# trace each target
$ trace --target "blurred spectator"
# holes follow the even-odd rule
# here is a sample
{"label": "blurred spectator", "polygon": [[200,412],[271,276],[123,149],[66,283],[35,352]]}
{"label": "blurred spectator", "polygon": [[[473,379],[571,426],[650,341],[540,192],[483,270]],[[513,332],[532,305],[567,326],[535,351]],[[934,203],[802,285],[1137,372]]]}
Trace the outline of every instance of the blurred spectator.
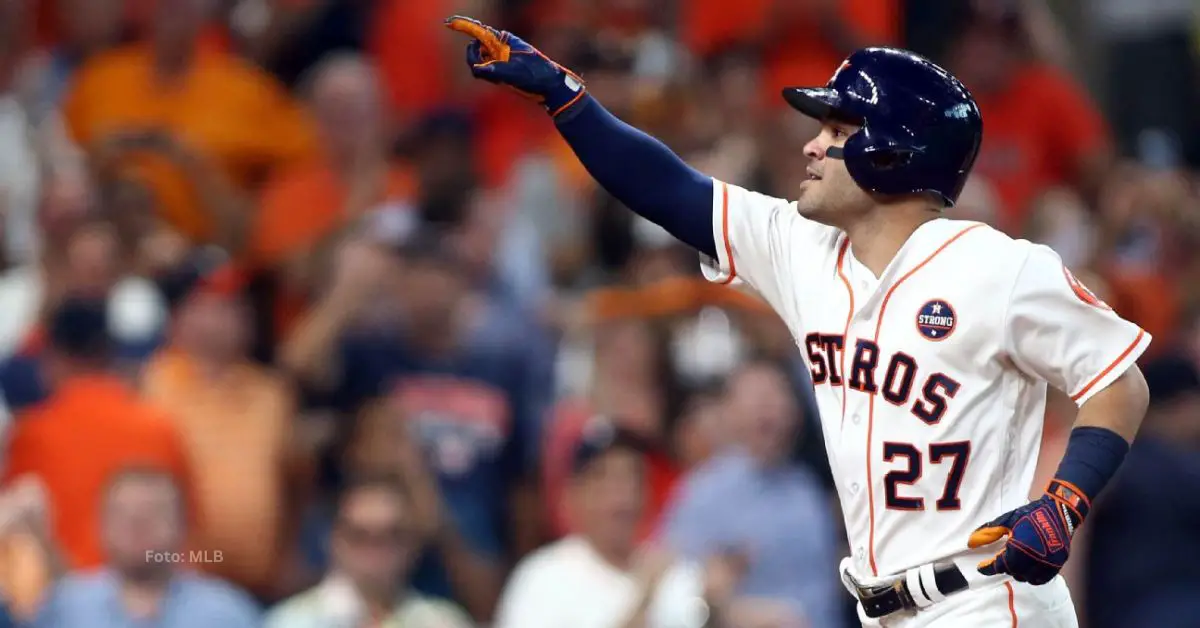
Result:
{"label": "blurred spectator", "polygon": [[[446,36],[441,22],[449,15],[464,14],[483,20],[491,19],[494,2],[487,0],[428,0],[420,2],[401,0],[378,0],[368,28],[368,50],[380,63],[385,93],[390,107],[401,120],[416,120],[444,105],[463,100],[464,86],[470,83],[456,67],[462,49],[461,42]],[[415,50],[421,50],[420,63],[414,63],[413,56]]]}
{"label": "blurred spectator", "polygon": [[1027,43],[1029,36],[1018,7],[1011,3],[979,3],[956,32],[956,39],[947,54],[950,68],[974,94],[988,127],[974,172],[990,183],[1003,204],[996,227],[1021,236],[1026,228],[1031,202],[1048,187],[1055,185],[1071,185],[1081,190],[1087,199],[1094,199],[1113,160],[1104,120],[1083,92],[1068,76],[1033,56]]}
{"label": "blurred spectator", "polygon": [[443,110],[427,116],[417,125],[408,141],[408,148],[415,162],[420,188],[419,204],[422,219],[444,227],[461,223],[479,192],[478,170],[472,162],[471,155],[479,129],[474,121],[464,113],[453,110]]}
{"label": "blurred spectator", "polygon": [[128,365],[138,363],[156,347],[166,322],[167,312],[162,298],[154,284],[144,278],[131,274],[117,230],[108,222],[77,217],[67,217],[61,233],[50,232],[40,262],[16,268],[0,277],[0,302],[9,314],[0,326],[0,383],[10,407],[19,409],[46,398],[48,388],[42,363],[45,343],[45,330],[41,323],[67,293],[83,296],[104,303],[108,337],[112,343],[114,365],[124,371]]}
{"label": "blurred spectator", "polygon": [[327,278],[321,273],[329,268],[333,249],[348,229],[362,226],[365,215],[376,212],[408,213],[417,193],[415,176],[410,166],[393,160],[378,77],[373,64],[360,56],[344,55],[327,58],[312,70],[309,86],[310,103],[317,123],[321,159],[279,171],[266,186],[253,231],[252,252],[256,262],[280,273],[277,314],[281,335],[286,336],[292,322]]}
{"label": "blurred spectator", "polygon": [[1200,243],[1200,231],[1195,220],[1196,198],[1182,174],[1175,171],[1152,171],[1134,164],[1124,164],[1110,174],[1099,204],[1099,242],[1095,268],[1111,286],[1112,300],[1108,302],[1123,315],[1166,342],[1155,342],[1146,358],[1168,349],[1180,324],[1183,310],[1196,293],[1188,276],[1197,268],[1187,260],[1195,258],[1196,245]]}
{"label": "blurred spectator", "polygon": [[126,32],[125,3],[121,0],[42,0],[36,3],[41,10],[38,22],[54,22],[57,38],[49,42],[49,47],[28,59],[26,71],[33,74],[27,78],[34,83],[31,105],[38,119],[57,110],[77,69],[92,57],[119,43]]}
{"label": "blurred spectator", "polygon": [[23,0],[6,2],[0,6],[0,216],[3,247],[0,251],[0,261],[5,269],[11,264],[26,261],[33,255],[36,236],[34,225],[41,174],[39,170],[40,155],[35,141],[34,117],[28,110],[29,106],[18,80],[18,70],[30,27],[29,3]]}
{"label": "blurred spectator", "polygon": [[330,392],[337,408],[352,415],[375,400],[386,399],[405,416],[437,476],[441,498],[445,500],[450,533],[439,535],[434,559],[421,566],[415,581],[421,591],[458,600],[479,620],[489,617],[498,592],[509,547],[519,555],[538,541],[535,502],[530,500],[541,422],[530,405],[531,365],[518,337],[488,337],[485,302],[469,290],[463,262],[440,233],[423,233],[402,248],[402,272],[393,272],[395,262],[381,245],[352,240],[343,246],[327,296],[313,308],[283,351],[285,363],[309,382]]}
{"label": "blurred spectator", "polygon": [[554,408],[546,437],[546,448],[543,460],[546,508],[551,514],[552,530],[557,537],[572,532],[568,504],[563,498],[571,475],[571,456],[581,439],[586,425],[596,414],[611,417],[622,428],[638,435],[647,444],[645,477],[648,502],[639,511],[638,537],[643,538],[653,531],[679,474],[669,452],[667,389],[670,384],[668,354],[650,322],[640,317],[621,316],[599,322],[586,346],[560,348],[560,369],[581,369],[580,375],[567,374],[564,378],[577,384],[576,395],[564,397]]}
{"label": "blurred spectator", "polygon": [[840,622],[837,605],[836,524],[829,510],[829,502],[814,474],[807,469],[787,462],[800,422],[797,403],[785,376],[775,367],[757,362],[742,367],[729,379],[723,416],[732,423],[730,442],[735,444],[691,472],[683,481],[665,518],[662,534],[667,544],[693,560],[704,560],[723,548],[737,548],[749,557],[745,578],[736,591],[740,597],[774,601],[794,619],[814,628],[839,626]]}
{"label": "blurred spectator", "polygon": [[282,567],[292,572],[287,576],[299,577],[295,564],[283,564],[292,554],[292,536],[284,525],[298,519],[300,510],[286,498],[296,498],[295,481],[302,478],[292,438],[295,403],[291,392],[278,373],[249,361],[252,322],[247,304],[240,294],[244,285],[236,269],[226,265],[199,278],[191,291],[176,308],[171,344],[151,359],[143,371],[143,388],[147,399],[165,409],[179,429],[187,454],[193,465],[197,504],[196,545],[209,551],[222,551],[223,561],[199,567],[230,580],[266,599],[276,594]]}
{"label": "blurred spectator", "polygon": [[1068,268],[1079,269],[1093,267],[1096,261],[1100,236],[1093,214],[1080,196],[1070,188],[1050,188],[1039,197],[1031,208],[1026,236],[1032,240],[1047,245],[1056,252]]}
{"label": "blurred spectator", "polygon": [[0,600],[4,603],[5,611],[25,623],[35,616],[51,583],[57,578],[62,567],[56,547],[50,536],[47,498],[43,484],[36,476],[26,475],[6,486],[0,494]]}
{"label": "blurred spectator", "polygon": [[720,180],[749,184],[762,156],[756,144],[764,118],[764,107],[760,99],[762,72],[757,59],[748,50],[740,49],[712,58],[704,74],[716,78],[715,97],[696,99],[691,110],[693,128],[688,134],[688,139],[697,144],[702,153],[687,160],[698,169]]}
{"label": "blurred spectator", "polygon": [[[1200,144],[1197,139],[1200,128],[1194,113],[1200,105],[1200,85],[1196,82],[1200,71],[1200,57],[1194,45],[1195,21],[1199,13],[1193,0],[1161,0],[1154,2],[1135,0],[1100,0],[1084,13],[1103,53],[1107,109],[1125,154],[1160,166],[1173,167],[1181,164],[1183,159],[1190,156],[1193,165],[1200,164]],[[1155,72],[1146,72],[1149,67],[1157,68]]]}
{"label": "blurred spectator", "polygon": [[271,611],[265,624],[266,628],[316,628],[369,625],[384,628],[466,628],[472,625],[469,618],[453,604],[420,595],[411,589],[410,576],[421,551],[424,535],[411,499],[396,483],[383,476],[353,482],[343,489],[330,543],[332,552],[330,573],[318,586],[288,600]]}
{"label": "blurred spectator", "polygon": [[556,628],[560,626],[646,626],[656,628],[703,624],[705,609],[696,602],[707,602],[713,614],[723,616],[741,562],[731,557],[714,558],[704,571],[698,566],[679,562],[668,552],[652,548],[638,552],[636,528],[645,501],[643,447],[640,437],[598,417],[588,424],[572,456],[572,475],[567,496],[576,533],[537,551],[519,563],[504,592],[495,628]]}
{"label": "blurred spectator", "polygon": [[101,212],[121,228],[123,235],[134,242],[151,239],[156,235],[166,233],[189,235],[172,222],[171,216],[162,212],[166,198],[153,180],[131,165],[147,160],[179,177],[191,193],[190,206],[206,226],[208,243],[221,247],[233,254],[240,254],[246,245],[252,206],[250,195],[228,176],[221,163],[210,156],[199,143],[189,141],[185,135],[160,128],[150,129],[113,130],[91,145],[91,162],[101,193]]}
{"label": "blurred spectator", "polygon": [[736,45],[748,44],[762,47],[765,75],[761,95],[762,100],[774,108],[782,107],[779,90],[788,85],[823,85],[847,54],[861,46],[894,43],[898,37],[900,3],[895,0],[820,0],[805,2],[786,0],[746,0],[735,2],[724,0],[693,0],[682,4],[681,27],[683,40],[697,55],[704,57]]}
{"label": "blurred spectator", "polygon": [[164,628],[207,628],[218,625],[233,628],[252,628],[259,625],[258,610],[245,594],[223,582],[191,573],[185,568],[188,562],[219,559],[219,554],[206,551],[199,553],[185,551],[187,507],[179,486],[173,476],[146,468],[128,468],[111,476],[99,503],[103,509],[103,536],[108,558],[104,568],[93,572],[68,575],[56,584],[33,625],[39,628],[78,626],[122,628],[151,622]]}
{"label": "blurred spectator", "polygon": [[[197,45],[211,2],[198,0],[155,3],[152,31],[147,41],[109,51],[90,60],[76,75],[64,109],[68,125],[75,140],[86,148],[94,147],[114,133],[141,135],[148,132],[174,134],[220,168],[221,172],[237,185],[247,190],[261,182],[272,169],[310,157],[315,140],[307,119],[279,84],[260,70],[211,47]],[[132,156],[126,164],[153,189],[161,215],[178,230],[193,239],[205,240],[214,236],[215,226],[199,205],[198,195],[204,192],[179,172],[177,165],[152,152]]]}
{"label": "blurred spectator", "polygon": [[326,56],[342,51],[363,49],[379,2],[339,2],[328,0],[305,0],[277,2],[250,0],[234,3],[229,9],[229,25],[238,36],[243,53],[274,74],[290,87],[296,87],[306,74]]}
{"label": "blurred spectator", "polygon": [[191,474],[187,456],[172,422],[161,410],[140,400],[133,389],[112,371],[112,346],[106,332],[108,321],[103,301],[69,298],[55,309],[48,328],[45,364],[51,395],[47,400],[20,413],[12,431],[3,474],[6,484],[28,473],[39,477],[45,486],[53,519],[53,535],[71,568],[86,569],[103,564],[99,522],[103,489],[111,476],[125,466],[138,465],[159,469],[186,483]]}
{"label": "blurred spectator", "polygon": [[714,388],[703,388],[692,391],[683,402],[680,416],[675,427],[672,451],[681,471],[685,473],[700,467],[714,455],[726,439],[727,427],[724,423],[721,391]]}
{"label": "blurred spectator", "polygon": [[1200,516],[1200,382],[1196,367],[1183,359],[1168,356],[1145,366],[1145,376],[1150,389],[1151,406],[1137,439],[1114,482],[1099,499],[1084,530],[1088,533],[1086,577],[1082,590],[1089,628],[1144,626],[1168,628],[1192,626],[1200,612],[1200,599],[1193,594],[1200,586],[1200,544],[1195,535]]}

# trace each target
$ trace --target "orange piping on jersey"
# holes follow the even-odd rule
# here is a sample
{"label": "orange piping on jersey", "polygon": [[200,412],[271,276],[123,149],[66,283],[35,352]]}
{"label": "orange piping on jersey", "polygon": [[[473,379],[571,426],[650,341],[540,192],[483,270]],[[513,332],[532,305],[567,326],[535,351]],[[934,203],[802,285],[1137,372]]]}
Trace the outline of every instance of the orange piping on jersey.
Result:
{"label": "orange piping on jersey", "polygon": [[1072,401],[1076,401],[1088,392],[1102,379],[1126,358],[1141,342],[1145,334],[1145,330],[1139,329],[1139,332],[1134,340],[1112,363],[1089,382],[1078,392],[1071,396]]}
{"label": "orange piping on jersey", "polygon": [[839,250],[837,261],[837,272],[847,291],[849,299],[849,306],[843,334],[843,348],[840,363],[842,382],[842,404],[843,408],[840,426],[844,427],[844,422],[846,410],[846,389],[848,378],[844,367],[846,355],[849,350],[848,339],[849,328],[855,312],[855,304],[854,293],[850,283],[843,271],[843,260],[849,245],[849,240],[847,236]]}
{"label": "orange piping on jersey", "polygon": [[729,234],[729,200],[728,187],[726,183],[722,182],[722,232],[726,257],[728,261],[728,277],[721,281],[718,285],[726,285],[732,282],[737,276],[735,264]]}
{"label": "orange piping on jersey", "polygon": [[[874,548],[874,534],[875,530],[874,519],[873,484],[871,469],[871,443],[873,428],[874,394],[869,397],[869,407],[866,449],[866,462],[869,508],[869,560],[873,575],[878,576]],[[927,264],[951,244],[967,233],[984,225],[980,223],[966,228],[954,235],[926,258],[895,282],[888,290],[881,303],[873,341],[877,347],[887,305],[896,289],[904,282]]]}
{"label": "orange piping on jersey", "polygon": [[1015,593],[1011,582],[1006,581],[1004,584],[1007,589],[1008,595],[1008,605],[1012,621],[1011,624],[1011,628],[1018,628],[1018,620],[1015,608]]}

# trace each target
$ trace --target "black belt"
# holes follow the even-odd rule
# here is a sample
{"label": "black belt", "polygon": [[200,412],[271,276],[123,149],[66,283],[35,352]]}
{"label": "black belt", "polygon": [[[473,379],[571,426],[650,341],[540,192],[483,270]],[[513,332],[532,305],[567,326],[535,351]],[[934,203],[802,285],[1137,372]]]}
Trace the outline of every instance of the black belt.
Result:
{"label": "black belt", "polygon": [[872,586],[863,585],[856,582],[851,574],[846,574],[852,585],[867,617],[875,619],[903,610],[913,610],[928,606],[968,587],[967,579],[953,562],[942,562],[908,570],[892,583]]}

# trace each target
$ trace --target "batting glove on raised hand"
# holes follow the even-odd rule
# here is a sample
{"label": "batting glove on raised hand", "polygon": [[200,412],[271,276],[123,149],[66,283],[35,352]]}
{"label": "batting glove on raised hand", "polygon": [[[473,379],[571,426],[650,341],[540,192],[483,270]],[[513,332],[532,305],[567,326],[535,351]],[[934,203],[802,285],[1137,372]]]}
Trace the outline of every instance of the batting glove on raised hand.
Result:
{"label": "batting glove on raised hand", "polygon": [[1089,509],[1088,498],[1073,487],[1058,480],[1053,480],[1041,498],[1017,509],[1004,514],[976,529],[969,538],[968,545],[972,549],[989,545],[1007,536],[1004,546],[995,556],[979,564],[978,571],[984,575],[1009,574],[1017,581],[1037,585],[1046,584],[1059,573],[1068,558],[1073,534],[1086,516]]}
{"label": "batting glove on raised hand", "polygon": [[452,30],[463,33],[473,38],[466,48],[466,59],[474,77],[494,83],[509,86],[522,95],[543,105],[552,116],[557,116],[582,98],[586,88],[579,76],[550,59],[529,44],[507,31],[501,31],[473,19],[454,15],[446,20],[445,25]]}

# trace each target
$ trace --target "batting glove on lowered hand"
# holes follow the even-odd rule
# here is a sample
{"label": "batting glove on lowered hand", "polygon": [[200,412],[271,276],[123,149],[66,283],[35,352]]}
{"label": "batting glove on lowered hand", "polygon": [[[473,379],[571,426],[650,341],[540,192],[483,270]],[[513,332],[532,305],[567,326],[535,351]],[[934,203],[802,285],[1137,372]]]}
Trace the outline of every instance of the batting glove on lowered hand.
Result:
{"label": "batting glove on lowered hand", "polygon": [[1068,559],[1073,534],[1086,516],[1090,507],[1087,497],[1070,485],[1054,479],[1041,498],[1017,509],[1004,514],[976,529],[969,538],[968,546],[973,549],[992,544],[1007,536],[1002,549],[990,559],[979,563],[978,571],[984,575],[1008,574],[1018,581],[1036,585],[1046,584],[1057,575]]}
{"label": "batting glove on lowered hand", "polygon": [[455,15],[446,20],[445,25],[452,30],[463,33],[473,38],[466,50],[467,62],[475,78],[510,87],[522,95],[543,105],[552,116],[557,116],[581,99],[586,89],[579,76],[550,59],[529,44],[507,31],[501,31],[471,18]]}

